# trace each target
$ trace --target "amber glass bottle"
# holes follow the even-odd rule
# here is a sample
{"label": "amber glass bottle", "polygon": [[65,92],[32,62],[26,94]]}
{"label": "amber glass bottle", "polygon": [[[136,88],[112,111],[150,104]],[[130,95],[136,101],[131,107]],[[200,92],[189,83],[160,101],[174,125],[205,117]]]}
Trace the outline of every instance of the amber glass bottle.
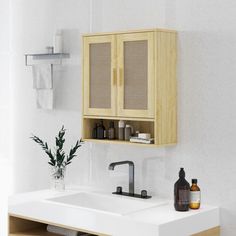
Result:
{"label": "amber glass bottle", "polygon": [[188,211],[189,209],[189,196],[190,186],[188,182],[186,181],[185,177],[185,173],[184,168],[181,168],[179,172],[179,178],[177,182],[175,183],[174,188],[174,206],[177,212],[178,211]]}
{"label": "amber glass bottle", "polygon": [[197,179],[192,179],[192,185],[190,189],[190,202],[189,207],[192,209],[198,209],[200,208],[201,198],[201,192],[199,186],[197,184]]}

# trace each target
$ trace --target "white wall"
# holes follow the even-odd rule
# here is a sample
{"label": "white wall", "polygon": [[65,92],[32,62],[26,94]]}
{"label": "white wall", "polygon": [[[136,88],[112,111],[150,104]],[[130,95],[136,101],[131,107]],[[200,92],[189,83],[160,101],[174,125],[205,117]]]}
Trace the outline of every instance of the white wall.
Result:
{"label": "white wall", "polygon": [[[81,50],[81,42],[80,33],[89,31],[90,21],[90,8],[89,1],[67,0],[62,1],[54,0],[16,0],[12,2],[12,20],[13,30],[12,45],[14,53],[12,57],[13,76],[14,102],[14,132],[15,186],[15,191],[23,191],[33,189],[43,188],[48,186],[48,167],[47,160],[43,153],[38,146],[29,139],[30,135],[33,133],[52,143],[56,134],[63,124],[68,130],[67,144],[71,147],[71,141],[75,142],[77,137],[80,137],[81,109],[81,62],[80,58]],[[52,45],[54,33],[57,29],[62,29],[64,34],[65,42],[64,48],[66,52],[71,53],[71,58],[66,61],[66,64],[61,67],[55,67],[54,79],[55,85],[55,110],[46,111],[36,109],[35,102],[35,92],[32,88],[32,68],[24,66],[24,53],[44,52],[46,46]],[[83,167],[87,160],[85,155],[81,158],[80,173],[85,171]]]}
{"label": "white wall", "polygon": [[10,144],[9,140],[10,140],[11,127],[10,126],[10,106],[11,102],[10,97],[10,72],[9,68],[10,58],[11,53],[10,52],[10,6],[8,0],[0,0],[0,27],[1,31],[0,36],[0,85],[0,122],[1,126],[0,139],[0,185],[2,190],[0,197],[0,210],[1,208],[0,217],[0,235],[7,235],[7,227],[3,227],[7,225],[7,198],[11,191],[11,162],[10,158],[11,154]]}
{"label": "white wall", "polygon": [[[203,190],[203,200],[209,203],[219,205],[221,209],[222,235],[235,235],[236,227],[235,223],[236,219],[236,198],[235,200],[236,189],[233,187],[236,179],[236,148],[235,150],[236,130],[236,92],[235,94],[236,82],[235,78],[236,70],[235,64],[236,62],[236,23],[236,2],[228,0],[226,1],[206,1],[202,0],[194,1],[175,1],[167,0],[166,23],[167,26],[176,28],[179,32],[179,69],[178,76],[179,84],[180,140],[182,144],[182,160],[185,166],[189,168],[189,173],[192,173],[200,179]],[[176,166],[174,159],[181,159],[178,151],[167,162],[168,169]]]}
{"label": "white wall", "polygon": [[10,19],[9,0],[0,0],[0,27],[1,31],[0,38],[0,67],[1,71],[0,80],[1,85],[0,88],[0,121],[1,125],[0,144],[0,160],[4,159],[9,157],[9,145],[8,147],[9,141],[9,122],[8,124],[9,117],[10,95],[9,97],[10,87],[9,67],[10,55]]}
{"label": "white wall", "polygon": [[[81,184],[91,184],[112,190],[118,185],[127,186],[127,167],[118,167],[113,173],[107,170],[108,164],[113,161],[127,159],[134,160],[136,167],[136,190],[148,189],[151,193],[172,198],[173,192],[173,185],[176,180],[179,167],[184,166],[189,180],[193,177],[198,178],[202,191],[203,202],[221,206],[222,235],[233,235],[236,230],[235,222],[236,218],[236,206],[234,182],[236,175],[236,164],[234,142],[236,138],[236,111],[234,110],[236,98],[235,87],[236,83],[235,76],[236,49],[235,16],[236,5],[234,1],[190,0],[176,1],[172,0],[120,1],[101,0],[93,1],[93,7],[89,1],[71,0],[13,0],[12,5],[13,15],[13,49],[14,53],[12,57],[14,94],[14,128],[15,190],[22,191],[31,190],[48,187],[48,165],[41,150],[28,138],[32,132],[52,142],[55,134],[63,123],[68,130],[67,139],[68,145],[81,135],[81,69],[80,58],[81,54],[80,39],[80,34],[89,30],[98,31],[113,31],[123,29],[161,27],[176,28],[179,32],[178,48],[179,52],[178,61],[178,96],[179,144],[174,147],[157,149],[107,145],[86,144],[80,151],[80,157],[68,169],[67,182]],[[23,53],[39,51],[52,43],[53,32],[58,28],[64,29],[66,48],[73,55],[63,67],[57,69],[56,78],[56,109],[51,111],[43,111],[35,109],[35,102],[32,84],[31,68],[24,66]]]}

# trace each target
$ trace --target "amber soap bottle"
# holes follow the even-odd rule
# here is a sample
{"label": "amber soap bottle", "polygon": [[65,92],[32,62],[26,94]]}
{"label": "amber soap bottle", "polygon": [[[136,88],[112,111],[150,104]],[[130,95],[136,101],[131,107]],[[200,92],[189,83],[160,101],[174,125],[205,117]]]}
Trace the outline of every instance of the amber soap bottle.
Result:
{"label": "amber soap bottle", "polygon": [[176,211],[188,211],[189,209],[189,200],[190,186],[186,179],[185,178],[185,173],[184,168],[181,168],[179,172],[179,178],[177,182],[175,183],[174,188],[174,206]]}
{"label": "amber soap bottle", "polygon": [[190,202],[189,207],[192,209],[198,209],[200,208],[201,198],[201,192],[199,186],[197,184],[197,179],[192,179],[192,185],[190,189]]}

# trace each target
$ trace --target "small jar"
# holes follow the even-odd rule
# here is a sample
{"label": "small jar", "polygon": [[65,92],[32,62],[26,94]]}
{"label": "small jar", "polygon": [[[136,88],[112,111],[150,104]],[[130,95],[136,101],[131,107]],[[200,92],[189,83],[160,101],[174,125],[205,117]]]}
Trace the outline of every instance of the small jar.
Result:
{"label": "small jar", "polygon": [[136,132],[135,130],[135,135],[133,136],[138,137],[140,132],[137,130]]}
{"label": "small jar", "polygon": [[62,30],[57,30],[54,36],[54,53],[62,53],[63,49],[61,48],[63,47],[62,43],[63,45],[62,40]]}
{"label": "small jar", "polygon": [[192,209],[198,209],[200,208],[201,200],[201,192],[199,186],[197,184],[197,179],[192,179],[192,185],[190,189],[190,202],[189,207]]}

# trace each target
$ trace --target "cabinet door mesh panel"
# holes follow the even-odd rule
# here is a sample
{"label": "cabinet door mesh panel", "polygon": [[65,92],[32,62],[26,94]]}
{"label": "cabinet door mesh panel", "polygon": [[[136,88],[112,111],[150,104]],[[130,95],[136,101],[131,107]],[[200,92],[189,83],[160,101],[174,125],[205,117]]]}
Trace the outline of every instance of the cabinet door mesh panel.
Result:
{"label": "cabinet door mesh panel", "polygon": [[145,110],[148,108],[148,43],[145,39],[141,41],[134,41],[124,42],[124,109],[128,109]]}
{"label": "cabinet door mesh panel", "polygon": [[94,44],[90,44],[90,80],[90,102],[89,104],[90,108],[111,108],[111,43],[98,43]]}

